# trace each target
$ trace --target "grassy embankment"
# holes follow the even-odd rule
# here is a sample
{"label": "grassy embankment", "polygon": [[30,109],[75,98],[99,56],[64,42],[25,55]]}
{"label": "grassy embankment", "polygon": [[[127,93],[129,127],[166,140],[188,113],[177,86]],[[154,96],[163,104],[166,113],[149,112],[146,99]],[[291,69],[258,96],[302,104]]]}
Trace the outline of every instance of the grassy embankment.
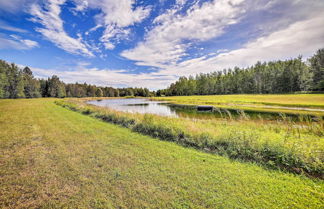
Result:
{"label": "grassy embankment", "polygon": [[291,94],[273,95],[228,95],[194,96],[185,96],[163,97],[157,97],[152,99],[167,101],[171,103],[177,104],[198,105],[210,105],[221,108],[238,109],[246,111],[265,112],[273,113],[280,112],[290,114],[307,114],[320,116],[324,116],[324,94]]}
{"label": "grassy embankment", "polygon": [[268,170],[252,164],[232,161],[227,158],[205,153],[189,148],[184,148],[173,143],[158,140],[132,132],[127,129],[92,118],[66,109],[54,104],[54,99],[35,99],[31,100],[0,100],[0,154],[0,208],[60,208],[64,207],[77,208],[211,208],[322,208],[323,202],[324,184],[322,180],[317,180],[278,171]]}
{"label": "grassy embankment", "polygon": [[324,121],[315,122],[309,121],[305,121],[300,124],[288,120],[272,122],[259,120],[256,122],[243,115],[239,120],[226,119],[198,120],[187,118],[171,118],[153,115],[147,115],[118,112],[110,109],[92,106],[84,103],[85,99],[70,99],[57,103],[72,110],[80,112],[105,121],[121,125],[143,134],[169,141],[173,141],[185,146],[197,148],[211,153],[215,153],[235,159],[256,162],[269,168],[273,168],[280,169],[296,173],[301,173],[320,178],[324,178],[323,174],[324,168]]}

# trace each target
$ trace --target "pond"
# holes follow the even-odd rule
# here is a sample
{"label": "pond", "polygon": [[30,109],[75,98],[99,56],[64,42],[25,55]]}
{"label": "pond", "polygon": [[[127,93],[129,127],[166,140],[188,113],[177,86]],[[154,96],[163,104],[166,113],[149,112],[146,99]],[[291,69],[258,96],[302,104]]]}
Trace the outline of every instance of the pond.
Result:
{"label": "pond", "polygon": [[90,101],[87,103],[99,106],[111,108],[119,111],[135,113],[139,113],[143,114],[147,113],[165,116],[178,117],[178,115],[175,110],[174,110],[169,106],[164,102],[158,101],[153,101],[146,99],[141,99],[138,98],[134,99],[118,99],[96,100]]}
{"label": "pond", "polygon": [[211,112],[203,112],[197,111],[197,106],[182,105],[178,105],[172,104],[162,101],[153,101],[148,99],[136,98],[130,99],[115,99],[97,100],[93,100],[86,103],[98,106],[107,107],[119,111],[144,114],[146,113],[172,117],[181,117],[194,118],[205,119],[219,117],[219,115],[215,113]]}
{"label": "pond", "polygon": [[[194,118],[199,119],[226,118],[238,118],[243,116],[252,119],[260,119],[273,120],[282,119],[281,113],[275,112],[267,112],[249,111],[245,111],[242,115],[242,111],[234,109],[222,109],[216,108],[212,111],[197,111],[197,106],[191,105],[186,105],[172,104],[162,101],[152,101],[148,99],[136,98],[130,99],[117,99],[95,100],[89,101],[88,104],[90,104],[103,107],[107,107],[116,110],[125,112],[138,113],[145,114],[146,113],[172,117]],[[292,115],[285,115],[293,120],[297,120],[299,115]]]}

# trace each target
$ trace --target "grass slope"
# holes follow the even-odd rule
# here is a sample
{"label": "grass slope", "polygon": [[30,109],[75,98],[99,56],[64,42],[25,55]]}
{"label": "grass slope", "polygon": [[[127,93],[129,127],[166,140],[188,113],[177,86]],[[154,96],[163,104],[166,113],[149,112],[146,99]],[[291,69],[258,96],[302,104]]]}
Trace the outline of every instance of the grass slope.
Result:
{"label": "grass slope", "polygon": [[[231,108],[254,111],[275,112],[279,112],[297,114],[305,114],[324,115],[324,112],[320,111],[313,110],[306,110],[309,109],[317,109],[324,110],[324,94],[282,94],[274,95],[276,94],[264,95],[219,95],[197,96],[185,96],[163,97],[157,97],[153,99],[159,100],[163,100],[178,104],[199,105],[211,105],[222,108]],[[287,108],[301,108],[299,109],[289,109]],[[307,108],[304,110],[300,109],[302,108]]]}
{"label": "grass slope", "polygon": [[150,114],[135,114],[117,111],[109,108],[95,106],[84,103],[84,99],[77,99],[73,98],[55,102],[56,104],[66,108],[110,123],[117,124],[130,129],[136,132],[158,138],[162,140],[176,142],[186,147],[192,147],[234,159],[256,162],[270,168],[275,168],[324,179],[324,166],[323,162],[324,158],[324,119],[317,122],[306,120],[296,123],[288,118],[278,121],[269,121],[261,119],[255,120],[251,120],[244,114],[235,119],[227,118],[217,118],[205,120],[198,120],[190,118],[178,118],[166,117]]}
{"label": "grass slope", "polygon": [[124,128],[102,122],[98,120],[63,108],[54,104],[54,99],[35,99],[33,100],[0,100],[0,204],[0,208],[37,208],[41,207],[50,208],[70,207],[75,208],[142,208],[146,207],[153,208],[321,208],[323,204],[324,182],[320,180],[311,180],[307,178],[277,171],[269,171],[248,163],[233,162],[226,158],[200,152],[138,134]]}

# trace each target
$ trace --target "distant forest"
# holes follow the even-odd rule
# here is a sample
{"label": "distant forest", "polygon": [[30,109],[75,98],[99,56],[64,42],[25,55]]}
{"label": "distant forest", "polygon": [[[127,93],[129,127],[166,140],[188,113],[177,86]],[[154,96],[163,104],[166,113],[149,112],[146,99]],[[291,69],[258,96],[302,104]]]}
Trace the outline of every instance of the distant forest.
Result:
{"label": "distant forest", "polygon": [[178,81],[171,84],[166,90],[159,90],[156,92],[157,96],[165,95],[168,96],[196,95],[235,94],[267,94],[300,92],[315,91],[324,91],[324,49],[320,49],[311,58],[304,62],[301,57],[284,61],[260,62],[248,68],[243,68],[225,69],[222,71],[216,71],[212,73],[203,74],[199,74],[194,77],[193,76],[185,77],[180,77]]}
{"label": "distant forest", "polygon": [[51,78],[45,79],[38,79],[34,78],[33,74],[30,68],[28,67],[21,69],[15,64],[10,64],[0,59],[0,98],[27,98],[50,97],[56,97],[60,98],[67,97],[113,97],[136,96],[141,96],[146,97],[155,95],[146,88],[123,88],[101,87],[84,83],[85,84],[74,83],[76,84],[67,84],[63,82],[54,74]]}
{"label": "distant forest", "polygon": [[228,94],[261,94],[284,93],[315,91],[324,91],[324,49],[320,49],[311,58],[304,62],[301,57],[284,61],[260,62],[248,68],[242,68],[226,69],[205,74],[199,74],[195,76],[184,77],[180,77],[178,81],[172,84],[166,89],[155,92],[151,92],[146,88],[123,88],[101,87],[84,83],[67,84],[63,82],[55,75],[47,79],[35,79],[29,66],[21,69],[17,65],[8,63],[0,59],[0,98],[26,98],[49,97],[111,97],[140,96],[145,97],[152,96],[201,95]]}

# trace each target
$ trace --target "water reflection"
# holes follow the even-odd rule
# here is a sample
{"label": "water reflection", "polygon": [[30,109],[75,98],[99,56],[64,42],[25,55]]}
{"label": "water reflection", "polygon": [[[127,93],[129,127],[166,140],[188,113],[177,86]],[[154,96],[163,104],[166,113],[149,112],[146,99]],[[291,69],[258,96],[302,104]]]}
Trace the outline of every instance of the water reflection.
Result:
{"label": "water reflection", "polygon": [[222,109],[222,110],[215,108],[215,111],[197,111],[197,106],[171,104],[161,101],[153,101],[146,99],[140,99],[137,98],[133,99],[119,99],[97,100],[90,101],[87,103],[91,104],[104,107],[108,107],[119,111],[144,114],[147,113],[159,115],[163,116],[178,117],[188,118],[205,119],[234,117],[238,117],[238,112],[233,110],[226,110]]}
{"label": "water reflection", "polygon": [[91,104],[104,107],[108,107],[119,111],[135,113],[140,113],[144,114],[147,113],[165,116],[178,117],[178,115],[175,110],[166,105],[162,105],[166,103],[164,103],[160,101],[151,101],[147,99],[109,99],[107,100],[95,101],[90,101],[87,103]]}

